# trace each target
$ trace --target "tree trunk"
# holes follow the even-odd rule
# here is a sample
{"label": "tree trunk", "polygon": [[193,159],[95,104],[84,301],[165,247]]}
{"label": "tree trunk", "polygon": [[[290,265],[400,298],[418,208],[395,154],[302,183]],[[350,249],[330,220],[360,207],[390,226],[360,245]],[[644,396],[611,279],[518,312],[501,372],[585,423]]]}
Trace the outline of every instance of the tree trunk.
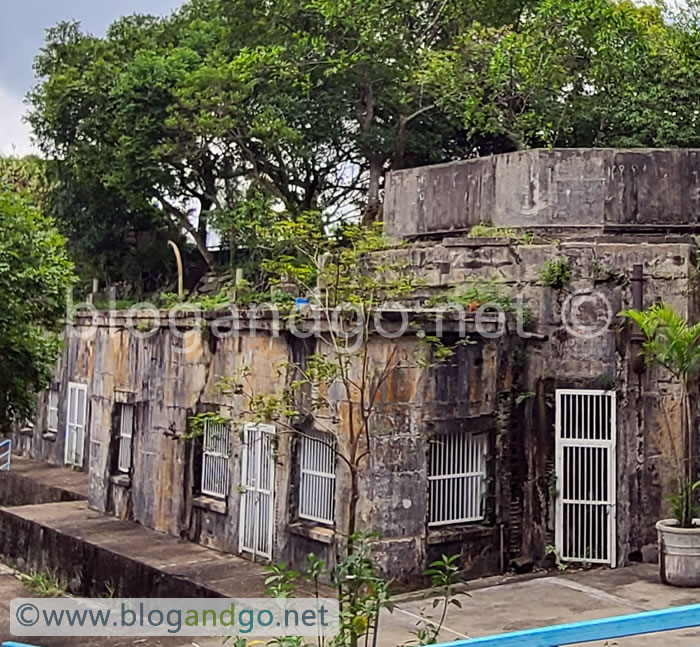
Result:
{"label": "tree trunk", "polygon": [[380,195],[381,182],[383,174],[383,159],[379,156],[375,154],[368,154],[369,166],[369,182],[367,196],[367,201],[363,219],[363,224],[370,224],[376,221],[380,210]]}
{"label": "tree trunk", "polygon": [[350,553],[352,545],[352,537],[356,531],[356,525],[357,511],[359,499],[359,479],[356,466],[355,465],[351,471],[351,495],[348,510],[348,524],[347,528],[348,534],[348,549]]}
{"label": "tree trunk", "polygon": [[409,122],[407,116],[401,115],[399,119],[396,142],[393,161],[391,166],[391,170],[400,170],[403,168],[405,161],[405,155],[408,132],[407,128]]}
{"label": "tree trunk", "polygon": [[186,214],[163,199],[161,203],[168,213],[172,215],[181,226],[184,229],[191,235],[195,242],[197,249],[206,263],[210,271],[215,271],[216,267],[216,262],[213,256],[206,246],[206,235],[203,237],[198,229],[191,224]]}

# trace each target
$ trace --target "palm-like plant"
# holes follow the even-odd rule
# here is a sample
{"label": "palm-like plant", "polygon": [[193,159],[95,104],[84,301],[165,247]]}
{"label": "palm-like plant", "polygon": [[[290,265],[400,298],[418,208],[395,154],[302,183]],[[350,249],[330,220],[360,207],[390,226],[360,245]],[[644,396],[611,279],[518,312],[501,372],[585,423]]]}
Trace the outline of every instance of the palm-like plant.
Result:
{"label": "palm-like plant", "polygon": [[694,454],[692,426],[692,412],[690,390],[690,382],[700,368],[700,323],[690,324],[668,304],[655,304],[643,311],[635,310],[624,310],[621,315],[630,319],[637,325],[645,338],[642,348],[642,354],[648,364],[657,364],[665,368],[679,381],[681,388],[681,426],[682,450],[677,452],[674,433],[668,423],[667,427],[677,469],[679,490],[672,498],[674,513],[681,527],[692,527],[695,514],[695,494],[696,484],[693,483],[693,467]]}

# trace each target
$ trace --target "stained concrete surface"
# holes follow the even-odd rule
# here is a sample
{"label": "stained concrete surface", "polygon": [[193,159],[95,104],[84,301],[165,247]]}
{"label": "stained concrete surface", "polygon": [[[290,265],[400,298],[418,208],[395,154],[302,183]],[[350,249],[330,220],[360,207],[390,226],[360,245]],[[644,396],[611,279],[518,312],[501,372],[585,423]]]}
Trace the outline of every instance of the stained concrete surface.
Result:
{"label": "stained concrete surface", "polygon": [[[678,589],[662,585],[659,580],[657,566],[642,564],[614,570],[604,569],[566,573],[502,585],[490,586],[471,591],[471,598],[463,598],[463,609],[451,608],[440,636],[443,642],[539,627],[700,603],[700,590]],[[381,622],[384,629],[379,641],[379,647],[394,647],[411,639],[411,633],[422,613],[434,618],[439,614],[433,611],[430,599],[401,603],[393,614],[385,614]],[[693,629],[617,639],[606,643],[622,647],[664,647],[671,645],[682,647],[700,646],[700,627]],[[585,644],[600,646],[606,645],[603,641]]]}
{"label": "stained concrete surface", "polygon": [[[89,578],[113,581],[125,595],[144,596],[176,596],[179,588],[182,597],[254,597],[263,595],[265,574],[262,565],[221,553],[147,529],[135,523],[121,521],[90,510],[85,501],[24,506],[0,509],[2,549],[8,559],[23,570],[39,569],[50,563],[67,577],[72,577],[69,571],[73,562],[92,558],[91,573],[84,573],[77,593],[94,594]],[[150,578],[169,588],[158,591],[147,590],[144,572],[153,573]],[[22,542],[28,532],[41,534],[45,541]],[[114,572],[94,573],[108,561],[112,563]],[[138,565],[132,577],[128,577],[132,568]]]}

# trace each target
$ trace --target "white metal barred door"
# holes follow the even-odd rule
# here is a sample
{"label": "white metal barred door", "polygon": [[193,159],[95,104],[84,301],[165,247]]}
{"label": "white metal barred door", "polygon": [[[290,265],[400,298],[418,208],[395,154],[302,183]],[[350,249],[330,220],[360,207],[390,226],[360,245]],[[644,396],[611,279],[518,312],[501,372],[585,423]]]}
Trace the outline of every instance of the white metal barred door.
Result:
{"label": "white metal barred door", "polygon": [[596,390],[556,390],[556,470],[557,482],[556,519],[556,548],[559,559],[566,561],[601,563],[616,567],[616,392]]}
{"label": "white metal barred door", "polygon": [[84,454],[87,402],[87,386],[70,382],[68,390],[67,423],[65,433],[65,463],[77,467],[82,467]]}
{"label": "white metal barred door", "polygon": [[244,428],[244,445],[242,455],[242,485],[241,512],[239,528],[239,551],[252,553],[254,558],[258,556],[271,560],[272,554],[275,509],[274,502],[275,466],[273,447],[275,432],[275,426],[259,424],[247,424]]}

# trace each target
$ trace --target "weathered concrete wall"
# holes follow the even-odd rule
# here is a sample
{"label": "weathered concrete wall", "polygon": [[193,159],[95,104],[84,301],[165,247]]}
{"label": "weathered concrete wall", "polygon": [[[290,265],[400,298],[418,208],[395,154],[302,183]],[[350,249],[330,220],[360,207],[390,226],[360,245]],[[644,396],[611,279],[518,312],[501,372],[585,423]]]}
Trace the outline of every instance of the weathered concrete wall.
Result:
{"label": "weathered concrete wall", "polygon": [[[90,418],[91,413],[90,409],[91,403],[89,386],[94,365],[94,345],[91,339],[85,339],[85,343],[80,345],[72,344],[65,345],[56,365],[51,389],[57,391],[59,404],[58,415],[58,429],[56,433],[49,431],[47,418],[48,390],[38,396],[36,415],[32,432],[28,435],[20,431],[14,435],[14,445],[17,453],[48,464],[64,466],[65,462],[65,446],[68,398],[68,383],[72,382],[88,385],[88,394],[87,417]],[[86,431],[86,447],[82,469],[87,472],[89,458],[87,449],[90,441],[89,427]]]}
{"label": "weathered concrete wall", "polygon": [[[193,320],[181,319],[176,328],[158,327],[153,334],[129,333],[124,316],[111,322],[102,316],[89,337],[85,318],[76,335],[68,335],[57,382],[87,379],[89,398],[89,502],[92,509],[139,522],[144,526],[227,552],[239,553],[239,532],[242,437],[234,433],[227,501],[214,502],[196,495],[193,441],[182,440],[192,415],[213,410],[237,422],[246,418],[247,395],[225,395],[219,387],[223,378],[233,376],[241,366],[251,367],[251,392],[278,394],[294,375],[279,369],[291,360],[299,362],[315,350],[315,343],[284,333],[273,335],[259,329],[254,336],[247,330],[218,339],[196,328]],[[418,368],[414,357],[427,351],[412,330],[395,340],[374,336],[369,345],[369,375],[379,384],[386,367],[395,362],[401,367],[390,372],[377,393],[367,447],[363,434],[361,450],[370,449],[361,464],[357,528],[378,531],[377,553],[381,570],[389,577],[415,584],[428,562],[447,548],[463,554],[465,569],[475,576],[498,571],[502,562],[499,525],[509,525],[510,502],[508,449],[510,404],[517,393],[510,357],[522,341],[509,335],[499,339],[483,339],[471,330],[472,344],[457,347],[455,356],[440,366]],[[487,502],[488,522],[448,531],[427,528],[428,483],[427,456],[433,434],[476,427],[491,434],[494,452],[489,464],[491,486]],[[335,528],[297,519],[294,501],[297,484],[295,434],[279,426],[276,446],[275,521],[274,556],[302,568],[309,552],[322,556],[332,567],[349,521],[350,475],[342,460],[338,460]],[[136,410],[132,477],[112,473],[117,421],[114,408],[120,403],[134,404]],[[337,383],[327,393],[337,421],[331,423],[342,453],[349,456],[350,416],[358,424],[359,393],[348,393]],[[42,444],[60,445],[61,429],[57,441],[48,441],[37,433],[31,453],[42,455]],[[359,359],[352,368],[358,381],[362,366]],[[146,316],[136,332],[149,328]],[[304,410],[304,395],[298,405]]]}
{"label": "weathered concrete wall", "polygon": [[[667,240],[606,237],[582,242],[570,241],[552,245],[520,245],[485,239],[445,239],[440,243],[419,243],[393,251],[390,262],[403,263],[426,282],[415,298],[422,299],[441,293],[453,285],[471,282],[482,286],[495,279],[502,283],[502,293],[521,298],[534,317],[528,329],[546,337],[542,341],[530,340],[522,357],[513,360],[521,377],[521,391],[533,394],[512,422],[520,428],[511,434],[514,451],[524,456],[524,462],[513,461],[511,484],[512,517],[522,516],[522,523],[511,522],[510,547],[536,559],[543,559],[545,546],[554,543],[554,391],[558,388],[588,388],[616,390],[618,398],[617,424],[618,560],[652,558],[656,540],[655,521],[668,513],[667,495],[676,489],[676,473],[668,427],[670,423],[674,443],[679,444],[678,386],[663,369],[648,368],[638,375],[633,369],[639,348],[630,344],[630,329],[615,315],[632,304],[631,275],[635,263],[644,266],[644,306],[664,300],[693,321],[699,319],[696,244],[692,239]],[[543,285],[539,272],[549,259],[568,257],[572,272],[570,281],[561,290]],[[575,334],[564,325],[564,320],[583,323],[582,332],[599,332],[596,336]]]}
{"label": "weathered concrete wall", "polygon": [[523,151],[459,162],[392,172],[387,181],[384,217],[387,235],[398,238],[468,229],[479,221],[501,227],[550,228],[563,227],[575,229],[611,226],[670,225],[697,224],[700,219],[700,151],[668,149],[555,149]]}

